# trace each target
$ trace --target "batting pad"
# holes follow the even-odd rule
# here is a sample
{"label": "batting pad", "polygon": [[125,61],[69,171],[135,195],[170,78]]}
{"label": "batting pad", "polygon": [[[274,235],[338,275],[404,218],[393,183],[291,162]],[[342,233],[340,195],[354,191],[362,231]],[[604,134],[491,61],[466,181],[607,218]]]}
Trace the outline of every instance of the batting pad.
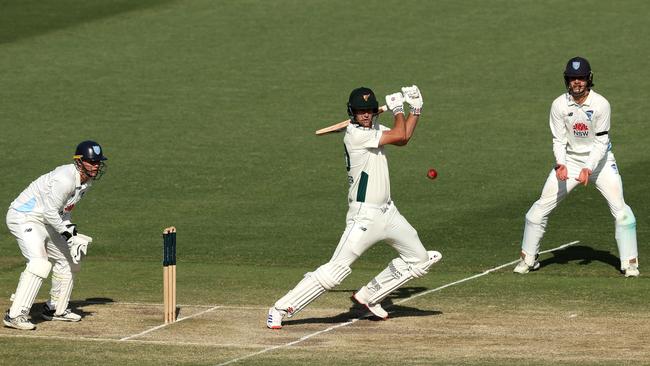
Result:
{"label": "batting pad", "polygon": [[59,315],[63,314],[68,307],[69,302],[71,294],[73,287],[74,280],[72,274],[58,274],[54,273],[52,277],[51,303],[55,305],[55,315]]}
{"label": "batting pad", "polygon": [[29,262],[25,271],[21,273],[20,279],[15,293],[15,297],[10,309],[9,316],[13,318],[22,315],[28,315],[32,305],[45,277],[48,275],[51,268],[49,261],[41,259],[36,259]]}
{"label": "batting pad", "polygon": [[319,282],[312,277],[310,272],[297,284],[295,288],[290,291],[283,297],[276,302],[275,306],[277,309],[286,311],[288,317],[290,317],[297,313],[325,292],[327,291]]}

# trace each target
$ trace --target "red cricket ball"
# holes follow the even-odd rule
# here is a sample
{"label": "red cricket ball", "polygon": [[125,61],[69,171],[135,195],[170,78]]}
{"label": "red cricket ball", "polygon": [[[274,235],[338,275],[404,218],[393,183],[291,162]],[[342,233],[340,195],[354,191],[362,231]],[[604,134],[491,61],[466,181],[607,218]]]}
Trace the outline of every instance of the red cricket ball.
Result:
{"label": "red cricket ball", "polygon": [[436,170],[432,168],[430,168],[427,173],[427,177],[432,180],[436,178],[438,174]]}

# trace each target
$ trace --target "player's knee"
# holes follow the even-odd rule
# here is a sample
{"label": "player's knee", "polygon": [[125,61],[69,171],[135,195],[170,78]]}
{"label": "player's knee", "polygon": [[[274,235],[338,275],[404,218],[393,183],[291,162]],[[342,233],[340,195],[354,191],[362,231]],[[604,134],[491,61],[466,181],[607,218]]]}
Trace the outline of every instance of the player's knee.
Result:
{"label": "player's knee", "polygon": [[544,221],[544,217],[540,210],[535,206],[537,205],[533,205],[526,214],[525,217],[526,222],[535,225],[542,225],[543,221]]}
{"label": "player's knee", "polygon": [[349,266],[339,264],[335,262],[328,262],[317,269],[310,274],[321,284],[321,286],[327,290],[331,290],[340,284],[351,272],[351,270]]}
{"label": "player's knee", "polygon": [[413,263],[409,265],[409,270],[411,274],[414,278],[419,278],[424,276],[428,273],[428,269],[435,263],[439,261],[442,257],[441,253],[436,251],[427,251],[427,260],[418,262],[417,263]]}
{"label": "player's knee", "polygon": [[615,215],[615,219],[617,227],[618,226],[629,226],[636,225],[636,222],[635,217],[630,207],[626,205],[623,209],[618,211]]}
{"label": "player's knee", "polygon": [[26,267],[27,271],[41,278],[47,278],[52,267],[51,263],[47,259],[37,258],[35,259],[31,259],[28,263]]}
{"label": "player's knee", "polygon": [[72,262],[63,261],[59,261],[54,264],[52,268],[52,272],[59,275],[64,276],[70,276],[80,271],[81,267],[79,263],[76,264]]}

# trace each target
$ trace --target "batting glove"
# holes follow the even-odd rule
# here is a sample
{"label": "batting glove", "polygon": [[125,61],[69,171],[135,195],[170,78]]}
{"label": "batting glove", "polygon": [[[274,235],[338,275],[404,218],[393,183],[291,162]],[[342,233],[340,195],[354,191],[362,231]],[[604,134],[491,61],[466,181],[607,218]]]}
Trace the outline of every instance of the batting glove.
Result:
{"label": "batting glove", "polygon": [[411,107],[410,112],[416,115],[420,115],[423,104],[422,96],[419,89],[416,85],[413,85],[408,87],[402,87],[402,92],[404,96],[405,100]]}
{"label": "batting glove", "polygon": [[399,92],[391,94],[390,94],[385,97],[387,107],[392,111],[393,115],[396,115],[400,113],[404,113],[404,109],[403,105],[404,101],[404,96]]}

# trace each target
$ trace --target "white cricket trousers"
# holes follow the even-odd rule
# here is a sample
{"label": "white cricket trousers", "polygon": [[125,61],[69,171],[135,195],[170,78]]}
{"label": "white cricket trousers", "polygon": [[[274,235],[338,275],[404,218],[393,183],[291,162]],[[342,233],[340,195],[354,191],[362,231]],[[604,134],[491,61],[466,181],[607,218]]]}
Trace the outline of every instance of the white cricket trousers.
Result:
{"label": "white cricket trousers", "polygon": [[[28,313],[42,280],[32,281],[32,285],[25,285],[31,290],[25,290],[25,286],[21,286],[21,281],[28,281],[25,273],[30,272],[30,262],[38,263],[49,262],[53,263],[51,268],[52,272],[51,303],[57,304],[57,312],[61,313],[67,306],[73,286],[74,276],[80,269],[80,264],[73,264],[69,251],[67,242],[51,227],[31,218],[27,215],[9,208],[6,219],[8,229],[15,237],[21,251],[27,262],[27,268],[22,275],[15,293],[16,299],[10,310],[13,317],[18,313]],[[39,276],[47,277],[49,270],[49,264],[47,271]],[[63,309],[58,309],[60,304]]]}
{"label": "white cricket trousers", "polygon": [[[638,257],[636,237],[636,223],[633,213],[624,201],[622,180],[617,167],[613,152],[608,152],[606,156],[596,167],[589,178],[589,184],[594,184],[607,202],[611,213],[615,219],[616,233],[616,238],[621,261]],[[539,253],[540,243],[546,228],[548,217],[552,211],[574,188],[580,184],[576,179],[588,158],[588,154],[572,154],[567,156],[568,179],[562,182],[557,179],[555,170],[551,170],[544,186],[540,197],[532,206],[526,215],[526,221],[522,243],[522,250],[531,256]]]}
{"label": "white cricket trousers", "polygon": [[408,263],[426,263],[429,259],[427,251],[421,242],[416,231],[399,212],[393,202],[380,206],[364,203],[354,202],[350,204],[346,219],[346,227],[337,247],[330,261],[345,266],[349,266],[361,255],[374,244],[379,241],[384,240],[396,250],[404,261]]}
{"label": "white cricket trousers", "polygon": [[51,259],[55,264],[60,263],[65,266],[74,265],[71,260],[67,242],[53,228],[38,221],[29,218],[29,216],[15,210],[9,209],[6,219],[7,227],[11,233],[16,239],[23,256],[29,261],[36,258],[40,258],[46,260]]}

